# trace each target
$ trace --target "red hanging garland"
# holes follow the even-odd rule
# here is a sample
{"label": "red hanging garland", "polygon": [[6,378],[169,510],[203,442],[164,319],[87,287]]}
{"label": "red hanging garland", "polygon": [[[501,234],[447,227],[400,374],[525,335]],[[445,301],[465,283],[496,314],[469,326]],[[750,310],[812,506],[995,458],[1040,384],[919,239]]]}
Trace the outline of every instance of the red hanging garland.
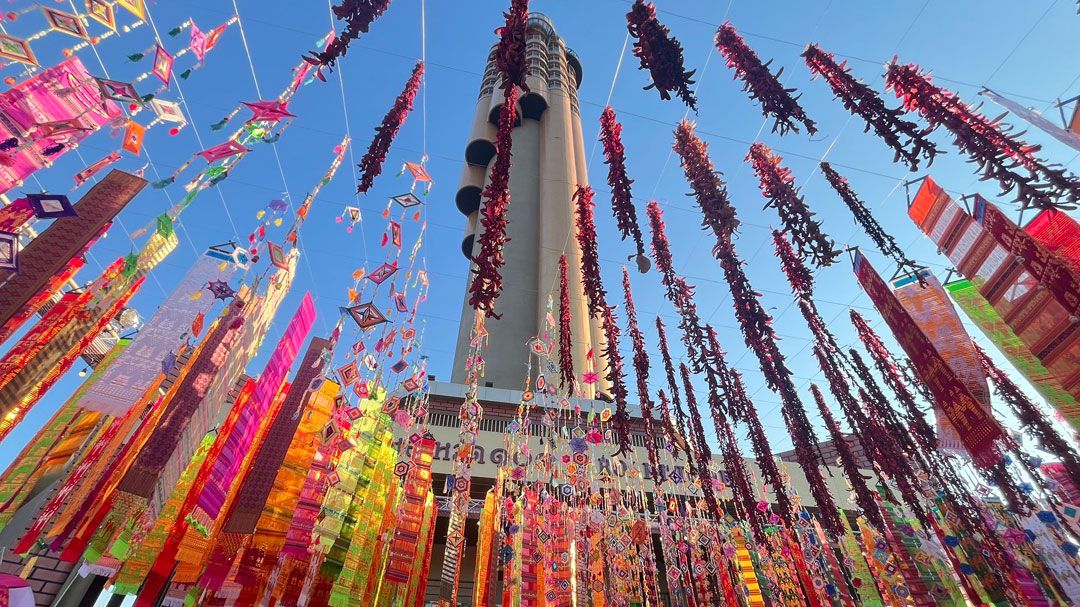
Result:
{"label": "red hanging garland", "polygon": [[[977,165],[984,178],[998,180],[1003,195],[1016,189],[1016,200],[1024,207],[1073,209],[1080,198],[1080,180],[1057,165],[1048,165],[1034,155],[1042,146],[1028,144],[1010,135],[1010,128],[1000,123],[1000,118],[991,120],[971,108],[952,92],[937,86],[915,64],[901,65],[894,61],[886,69],[886,87],[903,100],[905,109],[918,112],[933,129],[943,126],[953,134],[956,145]],[[1028,175],[1022,175],[1014,171],[1018,166],[1028,170]]]}
{"label": "red hanging garland", "polygon": [[652,82],[645,90],[655,87],[663,100],[669,100],[673,91],[696,113],[696,98],[690,87],[694,82],[691,78],[695,71],[685,71],[682,45],[671,35],[669,29],[658,21],[653,3],[636,0],[626,16],[630,35],[636,39],[633,49],[633,54],[640,59],[640,69],[649,69]]}
{"label": "red hanging garland", "polygon": [[1010,408],[1026,429],[1034,435],[1040,448],[1052,454],[1060,460],[1070,479],[1080,487],[1080,456],[1054,427],[1050,421],[1005,372],[998,368],[982,349],[976,346],[982,364],[994,385],[995,391]]}
{"label": "red hanging garland", "polygon": [[710,464],[712,457],[711,451],[706,440],[700,413],[691,381],[689,368],[684,364],[680,362],[680,372],[683,383],[683,388],[696,447],[696,470],[703,496],[709,511],[716,520],[721,520],[724,513],[715,494],[710,468]]}
{"label": "red hanging garland", "polygon": [[[705,189],[698,190],[697,181],[702,181],[701,167],[712,168],[705,144],[693,134],[692,129],[685,122],[677,129],[675,146],[704,218],[704,225],[712,229],[716,240],[713,251],[720,263],[733,297],[735,312],[747,346],[755,353],[768,387],[780,396],[783,416],[794,444],[797,459],[804,470],[814,499],[819,509],[819,518],[823,528],[835,538],[844,532],[835,502],[830,494],[818,465],[820,457],[814,452],[818,441],[791,378],[791,371],[787,368],[784,357],[776,343],[770,317],[763,308],[743,269],[743,263],[736,254],[731,238],[734,225],[734,213],[719,178]],[[717,222],[714,218],[726,214],[728,218],[726,222]]]}
{"label": "red hanging garland", "polygon": [[512,129],[516,118],[516,106],[517,90],[512,87],[501,108],[496,141],[496,159],[491,168],[488,184],[482,193],[484,200],[481,220],[482,232],[479,236],[479,250],[474,259],[474,276],[470,286],[470,305],[477,310],[483,310],[488,317],[498,318],[502,316],[495,313],[495,302],[503,290],[501,268],[505,263],[503,248],[509,240],[506,235],[507,215],[510,199],[508,182],[511,163]]}
{"label": "red hanging garland", "polygon": [[645,273],[650,268],[648,259],[644,253],[644,246],[635,207],[632,200],[631,191],[632,180],[628,177],[625,164],[625,149],[621,140],[622,125],[618,122],[611,106],[605,108],[601,116],[601,138],[608,168],[608,182],[611,192],[612,210],[623,239],[631,236],[636,245],[636,261],[640,272]]}
{"label": "red hanging garland", "polygon": [[645,432],[646,449],[650,464],[653,469],[653,477],[659,480],[659,459],[656,448],[656,421],[653,415],[653,405],[648,386],[649,360],[644,338],[639,326],[632,296],[630,279],[628,271],[623,266],[622,271],[622,283],[624,294],[625,311],[627,320],[627,329],[630,336],[633,353],[632,361],[635,372],[636,384]]}
{"label": "red hanging garland", "polygon": [[772,116],[775,120],[772,131],[779,131],[782,136],[790,130],[799,131],[798,122],[803,124],[810,135],[816,134],[817,130],[814,121],[810,119],[797,101],[798,97],[792,97],[793,88],[785,88],[779,80],[783,67],[775,75],[768,69],[771,61],[763,64],[755,52],[745,41],[728,21],[719,28],[715,39],[716,47],[725,58],[728,67],[734,70],[736,78],[744,80],[743,90],[749,93],[750,99],[760,102],[764,116]]}
{"label": "red hanging garland", "polygon": [[[692,441],[693,435],[688,431],[687,416],[682,406],[674,368],[669,349],[665,325],[658,315],[655,320],[658,336],[658,344],[665,372],[668,388],[671,393],[671,399],[674,405],[675,415],[679,430],[681,434]],[[666,398],[661,394],[661,402],[665,402]],[[688,458],[688,462],[692,464],[692,459]]]}
{"label": "red hanging garland", "polygon": [[763,143],[754,143],[746,156],[759,180],[759,186],[763,196],[770,201],[766,206],[775,206],[786,232],[790,234],[793,244],[803,258],[811,258],[816,266],[823,267],[833,264],[841,252],[835,248],[835,244],[820,228],[822,222],[813,220],[814,213],[810,211],[804,199],[794,187],[794,179],[789,169],[781,165],[782,158],[775,154]]}
{"label": "red hanging garland", "polygon": [[376,178],[380,174],[391,144],[413,108],[413,103],[419,89],[424,71],[424,62],[417,62],[404,89],[396,98],[393,106],[384,117],[380,126],[375,129],[376,133],[367,151],[358,166],[361,172],[357,193],[366,193],[372,186]]}
{"label": "red hanging garland", "polygon": [[858,223],[875,244],[882,254],[893,259],[901,269],[905,268],[914,273],[920,266],[909,258],[891,235],[886,232],[851,187],[847,179],[834,170],[829,163],[822,161],[819,166],[828,182],[847,206]]}
{"label": "red hanging garland", "polygon": [[937,151],[936,145],[927,138],[932,128],[920,129],[915,123],[901,118],[904,112],[901,108],[892,109],[887,107],[879,95],[865,83],[852,76],[845,61],[837,65],[832,53],[824,52],[817,44],[812,44],[801,54],[812,73],[823,78],[848,111],[863,118],[867,125],[866,130],[872,129],[895,153],[894,162],[902,160],[913,171],[917,171],[920,160],[926,158],[928,166],[932,164]]}
{"label": "red hanging garland", "polygon": [[859,469],[856,461],[844,436],[826,404],[822,393],[816,384],[811,384],[811,390],[820,414],[824,421],[837,452],[840,463],[855,493],[855,503],[861,508],[869,523],[877,529],[881,530],[885,528],[884,523],[873,492],[869,488]]}
{"label": "red hanging garland", "polygon": [[[348,21],[345,30],[331,42],[324,51],[311,53],[311,57],[305,55],[304,60],[310,64],[323,67],[333,68],[338,58],[346,54],[349,45],[352,41],[368,31],[371,24],[385,12],[390,4],[390,0],[343,0],[341,4],[333,6],[332,10],[336,19]],[[319,78],[324,79],[320,71]]]}
{"label": "red hanging garland", "polygon": [[601,277],[594,218],[594,193],[589,186],[579,184],[573,197],[575,202],[577,237],[581,253],[581,271],[590,317],[599,318],[605,336],[604,353],[608,366],[605,377],[611,385],[612,397],[616,405],[613,423],[619,448],[615,455],[626,453],[632,449],[628,425],[627,399],[628,393],[626,386],[621,353],[618,346],[620,331],[615,319],[613,308],[607,304]]}
{"label": "red hanging garland", "polygon": [[558,330],[559,334],[559,349],[560,387],[567,389],[569,397],[574,395],[575,380],[573,359],[570,302],[567,255],[564,253],[560,256],[559,265],[560,289],[559,294],[560,309]]}
{"label": "red hanging garland", "polygon": [[510,90],[515,86],[529,92],[526,82],[527,69],[526,48],[527,27],[529,14],[528,5],[528,0],[511,0],[510,11],[504,12],[505,24],[495,31],[500,37],[495,53],[496,66],[502,76],[501,87],[505,96],[509,97]]}
{"label": "red hanging garland", "polygon": [[729,201],[724,183],[708,157],[707,145],[693,133],[696,127],[693,123],[683,120],[678,126],[675,132],[676,139],[674,149],[680,157],[686,178],[698,199],[704,201],[701,206],[704,217],[702,225],[718,233],[730,233],[736,230],[738,226],[734,208]]}

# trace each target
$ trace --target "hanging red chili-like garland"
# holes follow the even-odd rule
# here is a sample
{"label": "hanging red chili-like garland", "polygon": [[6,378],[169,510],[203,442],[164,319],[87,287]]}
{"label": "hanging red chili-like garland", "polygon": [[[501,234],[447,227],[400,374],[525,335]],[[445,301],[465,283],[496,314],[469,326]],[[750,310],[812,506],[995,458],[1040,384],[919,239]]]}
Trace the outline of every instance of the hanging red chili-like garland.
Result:
{"label": "hanging red chili-like garland", "polygon": [[559,258],[559,277],[560,281],[559,298],[559,323],[558,327],[559,343],[559,353],[560,387],[565,388],[569,396],[573,396],[575,381],[572,346],[572,338],[568,268],[568,259],[564,252]]}
{"label": "hanging red chili-like garland", "polygon": [[483,310],[488,317],[501,318],[495,311],[495,302],[500,295],[503,287],[501,269],[505,262],[503,249],[509,240],[506,235],[507,215],[510,199],[508,186],[511,161],[512,131],[516,116],[517,89],[512,88],[500,111],[496,143],[496,158],[491,170],[488,184],[482,193],[484,199],[480,223],[483,229],[478,239],[479,249],[473,260],[473,279],[470,285],[470,305],[477,310]]}
{"label": "hanging red chili-like garland", "polygon": [[1060,459],[1069,478],[1080,487],[1080,456],[1054,427],[1052,423],[1014,382],[1007,374],[995,365],[993,361],[981,348],[976,345],[982,365],[993,383],[996,393],[1007,404],[1023,425],[1036,439],[1040,448]]}
{"label": "hanging red chili-like garland", "polygon": [[784,87],[779,80],[783,67],[774,75],[769,69],[770,61],[763,64],[755,52],[728,21],[718,29],[715,39],[716,47],[725,58],[728,67],[734,70],[736,78],[742,79],[744,83],[743,90],[749,94],[751,100],[757,100],[760,104],[764,115],[774,117],[773,132],[779,131],[782,136],[791,130],[799,132],[798,122],[802,124],[811,136],[817,132],[815,122],[809,118],[794,96],[790,94],[797,89]]}
{"label": "hanging red chili-like garland", "polygon": [[648,259],[645,255],[645,251],[636,211],[631,197],[631,185],[634,181],[628,178],[625,162],[625,149],[621,140],[622,125],[618,122],[611,106],[605,108],[600,118],[601,128],[601,139],[608,168],[608,183],[611,190],[612,210],[623,239],[631,236],[636,246],[636,262],[641,273],[647,272],[650,266]]}
{"label": "hanging red chili-like garland", "polygon": [[[820,457],[816,452],[817,439],[791,378],[791,373],[776,343],[770,317],[765,311],[743,270],[743,261],[738,258],[733,245],[734,211],[718,178],[704,189],[696,187],[703,173],[707,172],[715,177],[705,144],[693,134],[693,128],[684,121],[677,130],[675,148],[703,215],[705,226],[712,229],[716,240],[713,251],[721,266],[733,297],[735,312],[746,343],[756,356],[768,387],[780,396],[783,416],[794,445],[798,462],[804,470],[813,497],[819,509],[819,519],[823,528],[835,538],[844,532],[837,507],[821,474],[819,466]],[[724,222],[714,219],[726,215],[728,219]]]}
{"label": "hanging red chili-like garland", "polygon": [[680,363],[680,372],[683,383],[683,390],[689,412],[689,418],[696,446],[696,472],[703,496],[709,511],[716,520],[722,520],[724,513],[715,494],[710,468],[712,456],[711,450],[706,440],[699,410],[690,377],[690,371],[684,363]]}
{"label": "hanging red chili-like garland", "polygon": [[503,249],[509,240],[506,235],[508,207],[510,202],[509,175],[511,164],[512,131],[517,118],[516,102],[519,88],[526,90],[525,77],[527,66],[525,54],[525,40],[527,32],[528,0],[512,0],[510,10],[504,13],[505,25],[497,30],[500,37],[496,50],[495,61],[501,76],[501,87],[505,97],[500,110],[495,146],[496,158],[489,175],[488,184],[482,192],[483,208],[480,223],[483,229],[478,239],[479,251],[473,259],[473,279],[469,286],[470,294],[469,304],[476,310],[483,310],[488,317],[501,318],[495,311],[495,303],[503,288],[501,270],[505,262]]}
{"label": "hanging red chili-like garland", "polygon": [[884,230],[864,203],[852,189],[847,179],[834,170],[828,162],[822,161],[820,167],[827,181],[850,210],[855,220],[859,224],[874,243],[882,254],[892,259],[897,263],[899,268],[906,268],[912,272],[916,272],[920,266],[909,258],[891,235]]}
{"label": "hanging red chili-like garland", "polygon": [[396,136],[412,109],[414,101],[420,86],[425,67],[423,62],[417,62],[404,89],[397,97],[392,107],[384,117],[380,125],[375,130],[376,134],[358,166],[361,172],[357,193],[366,193],[372,186],[376,178],[381,172],[391,145]]}
{"label": "hanging red chili-like garland", "polygon": [[894,162],[902,161],[913,171],[917,171],[919,162],[925,158],[929,167],[932,163],[937,152],[936,145],[927,138],[933,128],[921,129],[913,122],[903,119],[904,110],[900,108],[888,108],[878,94],[862,81],[852,76],[845,61],[838,64],[831,53],[825,52],[817,44],[810,44],[801,55],[814,76],[821,76],[848,111],[863,118],[867,126],[866,130],[872,129],[895,153]]}
{"label": "hanging red chili-like garland", "polygon": [[619,449],[615,455],[626,453],[632,449],[628,425],[627,399],[628,393],[626,386],[622,358],[618,345],[620,331],[615,319],[613,308],[607,304],[601,276],[594,218],[594,193],[589,186],[579,184],[574,195],[577,238],[581,254],[581,273],[590,316],[600,320],[605,339],[603,352],[608,364],[605,376],[611,387],[612,397],[616,405],[616,412],[612,419]]}
{"label": "hanging red chili-like garland", "polygon": [[[952,133],[956,145],[977,165],[984,178],[996,180],[1002,189],[1002,195],[1016,189],[1016,200],[1025,208],[1032,206],[1042,209],[1053,208],[1072,209],[1080,198],[1080,179],[1059,166],[1048,165],[1034,155],[1042,146],[1028,144],[1009,134],[1011,128],[1001,123],[999,118],[990,120],[967,105],[953,92],[933,84],[930,78],[915,64],[901,65],[894,60],[886,69],[886,87],[903,100],[905,109],[918,112],[932,128],[944,127]],[[1029,173],[1023,176],[1014,170],[1021,166]]]}
{"label": "hanging red chili-like garland", "polygon": [[[340,57],[345,55],[350,43],[369,30],[371,24],[385,12],[390,4],[390,0],[343,0],[340,4],[332,6],[334,18],[348,22],[345,28],[322,52],[314,52],[302,59],[315,66],[332,68]],[[318,75],[321,79],[325,80],[320,71]]]}
{"label": "hanging red chili-like garland", "polygon": [[816,384],[811,384],[811,390],[820,414],[824,421],[837,452],[840,463],[855,493],[855,502],[861,509],[868,522],[877,529],[884,529],[884,523],[873,492],[867,485],[863,477],[847,442],[837,423],[831,414],[820,390]]}
{"label": "hanging red chili-like garland", "polygon": [[759,180],[759,187],[764,197],[771,201],[766,205],[776,208],[785,229],[790,236],[795,247],[803,258],[810,258],[817,267],[830,266],[842,253],[835,248],[835,244],[820,228],[822,222],[813,220],[814,213],[810,211],[804,199],[794,187],[794,179],[789,169],[781,165],[781,157],[772,153],[769,147],[763,143],[754,143],[746,156]]}
{"label": "hanging red chili-like garland", "polygon": [[653,415],[653,405],[648,386],[649,358],[646,347],[644,337],[639,327],[632,295],[630,279],[628,271],[623,266],[622,271],[622,282],[627,323],[627,330],[630,336],[633,350],[632,362],[635,372],[636,384],[645,432],[646,449],[650,465],[653,469],[653,476],[659,485],[659,459],[656,448],[656,421]]}
{"label": "hanging red chili-like garland", "polygon": [[[688,430],[687,415],[682,406],[674,368],[669,349],[665,325],[658,315],[655,320],[658,336],[658,344],[665,372],[668,388],[671,393],[671,399],[674,405],[675,415],[679,431],[688,441],[688,449],[693,447],[692,441],[694,437]],[[693,465],[693,458],[688,451],[688,463]],[[665,395],[661,394],[661,402],[667,401]]]}
{"label": "hanging red chili-like garland", "polygon": [[671,100],[671,93],[675,92],[686,105],[696,112],[696,98],[690,87],[694,82],[691,78],[695,72],[685,70],[684,65],[683,49],[679,41],[670,35],[669,29],[658,21],[653,3],[636,0],[626,16],[629,34],[636,39],[633,48],[633,54],[640,59],[640,69],[648,69],[653,82],[644,89],[656,88],[663,100]]}

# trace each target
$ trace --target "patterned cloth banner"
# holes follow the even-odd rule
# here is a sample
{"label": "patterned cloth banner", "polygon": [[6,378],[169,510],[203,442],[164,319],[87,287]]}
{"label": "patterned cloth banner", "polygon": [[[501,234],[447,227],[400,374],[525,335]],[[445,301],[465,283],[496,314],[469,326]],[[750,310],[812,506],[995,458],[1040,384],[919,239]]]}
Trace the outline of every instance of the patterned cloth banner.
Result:
{"label": "patterned cloth banner", "polygon": [[1024,231],[1031,235],[1041,245],[1059,256],[1072,267],[1075,272],[1080,273],[1080,223],[1064,212],[1054,209],[1047,209],[1038,215],[1024,227]]}
{"label": "patterned cloth banner", "polygon": [[955,375],[929,338],[920,329],[884,281],[860,252],[854,254],[854,270],[857,278],[885,320],[932,393],[937,404],[952,423],[965,447],[978,466],[989,466],[1000,460],[1001,455],[997,448],[998,444],[1005,436],[1003,430],[959,378]]}
{"label": "patterned cloth banner", "polygon": [[0,208],[0,231],[7,232],[16,233],[34,217],[34,213],[33,209],[26,198],[20,198]]}
{"label": "patterned cloth banner", "polygon": [[183,277],[169,296],[159,307],[151,319],[141,328],[132,345],[121,357],[119,363],[107,371],[99,382],[87,393],[83,401],[83,407],[116,416],[123,415],[144,393],[162,369],[163,363],[170,353],[175,354],[181,346],[197,314],[206,308],[206,303],[192,296],[200,293],[208,281],[226,281],[232,274],[236,266],[204,253]]}
{"label": "patterned cloth banner", "polygon": [[[924,334],[929,338],[955,375],[981,404],[988,415],[992,415],[989,389],[986,376],[972,342],[966,331],[960,318],[939,281],[930,270],[920,270],[918,276],[909,276],[893,282],[895,296]],[[939,448],[953,452],[963,452],[963,445],[953,425],[943,413],[939,405],[935,404],[938,433],[937,439]]]}
{"label": "patterned cloth banner", "polygon": [[968,280],[960,280],[944,285],[947,291],[957,305],[982,331],[998,348],[1015,367],[1020,370],[1046,400],[1066,419],[1080,419],[1080,404],[1074,396],[1062,388],[1054,377],[1001,317],[991,304],[984,298],[972,282]]}
{"label": "patterned cloth banner", "polygon": [[[930,178],[926,178],[907,213],[950,260],[961,274],[972,282],[997,313],[1049,372],[1048,378],[1076,398],[1080,398],[1080,324],[1071,320],[1077,307],[1068,308],[1062,304],[1052,288],[1039,288],[1040,282],[1024,264],[970,215],[958,205]],[[1018,229],[1008,230],[1002,225],[1000,213],[983,213],[1003,233],[1007,232],[1017,244],[1026,241],[1025,249],[1038,248],[1031,237]],[[1080,427],[1080,417],[1063,413],[1074,427]],[[1059,283],[1073,276],[1072,272],[1059,272]],[[1069,284],[1057,289],[1059,295],[1068,296]],[[1057,258],[1054,269],[1062,269],[1065,265]],[[1053,257],[1044,251],[1042,258]]]}
{"label": "patterned cloth banner", "polygon": [[988,98],[998,105],[1002,107],[1042,130],[1062,143],[1080,152],[1080,134],[1060,127],[1045,117],[1035,109],[1024,106],[1016,102],[1004,97],[989,89],[985,89],[979,93]]}

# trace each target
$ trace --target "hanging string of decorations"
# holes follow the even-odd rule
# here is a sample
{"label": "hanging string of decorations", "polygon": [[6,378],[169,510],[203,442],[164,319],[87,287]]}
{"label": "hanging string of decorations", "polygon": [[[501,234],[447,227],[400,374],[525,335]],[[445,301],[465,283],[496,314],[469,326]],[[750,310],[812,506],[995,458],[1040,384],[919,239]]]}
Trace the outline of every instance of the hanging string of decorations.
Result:
{"label": "hanging string of decorations", "polygon": [[[915,64],[903,65],[894,60],[886,69],[886,88],[894,92],[903,102],[905,109],[919,113],[934,130],[942,126],[952,133],[955,143],[978,167],[985,180],[997,180],[1004,196],[1014,190],[1021,207],[1072,209],[1080,198],[1080,179],[1058,165],[1049,165],[1034,155],[1042,146],[1028,144],[1009,134],[1012,128],[1000,123],[1001,117],[990,120],[965,103],[953,92],[938,86]],[[1026,175],[1016,172],[1021,167],[1027,171]]]}
{"label": "hanging string of decorations", "polygon": [[425,67],[421,61],[416,63],[403,91],[398,95],[392,107],[383,118],[381,124],[375,128],[376,134],[358,166],[361,172],[357,192],[362,194],[367,193],[380,173],[392,143],[413,108],[413,104],[420,87]]}
{"label": "hanging string of decorations", "polygon": [[390,4],[390,0],[342,0],[341,4],[332,6],[333,15],[338,20],[346,21],[346,28],[322,51],[318,52],[312,51],[309,56],[304,56],[304,60],[310,64],[319,68],[316,74],[319,79],[325,81],[322,71],[322,67],[333,68],[339,58],[345,55],[351,42],[368,32],[372,23],[384,14]]}
{"label": "hanging string of decorations", "polygon": [[573,396],[575,392],[575,381],[572,342],[573,338],[571,324],[570,298],[568,274],[568,259],[564,252],[559,258],[559,322],[558,326],[560,387],[566,390],[569,396]]}
{"label": "hanging string of decorations", "polygon": [[728,67],[734,71],[734,77],[744,81],[743,90],[748,93],[751,100],[755,100],[761,105],[763,115],[767,117],[772,116],[774,120],[772,131],[785,135],[789,131],[799,132],[799,124],[803,125],[809,135],[814,135],[817,131],[815,122],[808,117],[798,101],[799,96],[790,95],[797,89],[784,87],[779,79],[783,72],[783,67],[774,75],[769,68],[773,60],[762,63],[755,51],[748,45],[729,21],[718,28],[715,38],[715,44],[718,50],[724,57]]}
{"label": "hanging string of decorations", "polygon": [[837,64],[832,53],[824,51],[816,44],[810,44],[801,55],[814,76],[820,76],[829,86],[835,95],[849,112],[862,118],[867,123],[864,132],[874,131],[895,153],[893,162],[903,161],[912,172],[916,171],[921,160],[925,159],[929,167],[938,152],[935,144],[927,138],[934,128],[920,129],[914,122],[901,118],[905,113],[902,108],[889,108],[875,91],[866,84],[853,76],[845,61]]}
{"label": "hanging string of decorations", "polygon": [[663,100],[670,100],[673,92],[693,111],[697,112],[697,100],[692,89],[694,70],[687,71],[684,66],[683,48],[680,42],[670,35],[670,30],[657,19],[654,3],[636,0],[626,15],[629,34],[634,38],[633,53],[640,61],[639,69],[649,69],[652,84],[644,87],[644,91],[655,87]]}
{"label": "hanging string of decorations", "polygon": [[614,111],[610,106],[605,108],[601,115],[601,139],[608,168],[608,184],[611,189],[612,210],[623,239],[631,236],[636,246],[636,262],[640,273],[647,273],[651,264],[646,256],[637,214],[632,200],[631,189],[632,180],[628,177],[625,162],[625,149],[621,140],[622,125],[618,122]]}

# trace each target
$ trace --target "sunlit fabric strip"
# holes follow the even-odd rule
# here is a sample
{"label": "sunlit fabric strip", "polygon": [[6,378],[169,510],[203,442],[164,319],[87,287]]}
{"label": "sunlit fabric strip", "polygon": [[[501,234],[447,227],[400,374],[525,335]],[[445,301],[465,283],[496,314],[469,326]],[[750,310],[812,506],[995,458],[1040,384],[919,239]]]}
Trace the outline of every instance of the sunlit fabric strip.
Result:
{"label": "sunlit fabric strip", "polygon": [[396,528],[389,548],[390,556],[384,576],[388,583],[403,584],[408,581],[411,564],[417,556],[420,528],[424,514],[423,508],[428,496],[431,492],[431,470],[436,442],[430,432],[423,435],[415,434],[410,439],[410,465],[404,481],[404,491]]}
{"label": "sunlit fabric strip", "polygon": [[[394,527],[394,503],[398,487],[392,472],[396,451],[383,449],[380,458],[367,461],[360,479],[360,491],[354,498],[354,505],[360,499],[356,513],[352,536],[344,560],[344,566],[337,579],[332,590],[330,604],[335,607],[348,607],[361,604],[368,605],[374,603],[374,596],[368,594],[368,580],[378,580],[379,575],[372,575],[373,571],[382,571],[386,552],[376,548],[380,537]],[[412,579],[414,582],[421,564],[418,560],[414,565]]]}
{"label": "sunlit fabric strip", "polygon": [[[310,293],[306,293],[298,309],[290,321],[257,381],[249,404],[241,409],[236,423],[226,440],[224,448],[213,463],[209,478],[196,501],[196,506],[190,516],[207,526],[222,514],[222,508],[230,485],[236,482],[241,462],[253,445],[257,430],[268,414],[273,400],[293,363],[314,321],[316,314]],[[287,442],[292,436],[289,430],[288,435],[282,434],[276,438]],[[307,384],[295,387],[301,393],[307,389]],[[290,412],[285,421],[295,419]],[[295,429],[295,424],[291,424],[286,430]],[[312,378],[310,373],[306,378],[309,383]],[[268,470],[262,470],[265,477]],[[307,361],[310,366],[314,361]],[[276,423],[270,427],[278,427]]]}
{"label": "sunlit fabric strip", "polygon": [[1060,257],[1076,272],[1080,273],[1080,223],[1064,212],[1054,209],[1048,209],[1038,215],[1024,227],[1024,231],[1031,235],[1039,244]]}
{"label": "sunlit fabric strip", "polygon": [[[121,110],[115,102],[103,97],[98,81],[91,76],[78,57],[73,57],[43,70],[0,95],[0,140],[15,138],[20,141],[19,148],[3,152],[4,162],[0,164],[0,193],[6,192],[40,169],[49,166],[61,155],[74,148],[81,141],[121,114]],[[62,134],[71,142],[52,155],[44,153],[54,142],[53,129],[47,125],[73,119],[76,127]]]}
{"label": "sunlit fabric strip", "polygon": [[1070,420],[1075,424],[1080,424],[1080,404],[1072,394],[1062,388],[1055,378],[990,304],[970,280],[959,280],[944,286],[959,308],[970,318],[1017,369],[1023,373],[1039,392],[1065,419]]}
{"label": "sunlit fabric strip", "polygon": [[761,591],[744,535],[741,529],[735,529],[733,535],[734,544],[736,553],[735,558],[743,586],[743,593],[749,607],[764,607],[765,603]]}
{"label": "sunlit fabric strip", "polygon": [[860,252],[855,251],[853,264],[856,277],[891,329],[897,340],[914,364],[920,375],[933,392],[935,399],[956,429],[959,437],[977,465],[988,466],[1001,459],[997,444],[1004,438],[1003,430],[951,370],[926,335],[919,328],[869,262]]}
{"label": "sunlit fabric strip", "polygon": [[861,604],[865,607],[883,607],[884,603],[876,587],[876,582],[863,553],[862,546],[851,526],[847,516],[842,518],[845,529],[844,539],[839,544],[849,571],[853,574],[851,581],[859,598]]}
{"label": "sunlit fabric strip", "polygon": [[[1080,398],[1080,324],[1072,321],[1075,305],[1071,310],[1064,306],[1051,288],[1039,288],[1039,281],[1020,260],[949,197],[936,183],[927,177],[909,208],[908,214],[924,233],[928,235],[965,278],[971,281],[1004,321],[1050,373],[1050,377],[1076,398]],[[1080,419],[1073,415],[1069,420],[1075,427],[1080,427]],[[1032,240],[1025,234],[1015,240]],[[1055,267],[1064,267],[1063,261]]]}
{"label": "sunlit fabric strip", "polygon": [[493,544],[495,539],[496,505],[495,493],[493,489],[486,494],[478,525],[478,537],[474,573],[473,605],[488,605],[490,574],[492,563]]}
{"label": "sunlit fabric strip", "polygon": [[[301,419],[305,416],[304,405],[309,399],[311,383],[321,374],[323,354],[330,342],[321,338],[314,338],[309,345],[292,384],[282,402],[281,409],[260,441],[247,474],[242,477],[228,476],[238,487],[235,499],[221,526],[221,535],[209,556],[210,561],[204,574],[207,588],[215,583],[206,578],[211,575],[224,577],[232,567],[233,561],[244,548],[250,536],[255,530],[288,450],[292,445]],[[274,354],[285,348],[298,348],[311,325],[309,321],[299,320],[305,308],[303,304],[287,330]],[[258,587],[257,578],[260,566],[245,569],[235,580],[244,587]],[[265,557],[252,553],[250,558],[260,560]],[[254,398],[259,398],[259,384],[256,384]],[[289,339],[291,345],[282,345],[291,333],[293,337]],[[269,374],[270,362],[260,379]],[[247,413],[256,407],[250,405],[243,410]],[[337,388],[336,384],[326,382],[332,388]]]}
{"label": "sunlit fabric strip", "polygon": [[1080,151],[1080,134],[1060,127],[1037,111],[1005,97],[989,89],[984,88],[979,94],[985,96],[1010,112],[1037,127],[1060,142],[1071,147],[1075,150]]}
{"label": "sunlit fabric strip", "polygon": [[203,465],[216,437],[214,433],[208,433],[203,439],[161,512],[148,532],[143,537],[133,537],[133,549],[113,581],[112,591],[116,594],[130,595],[139,592],[141,586],[165,542],[168,535],[172,532],[197,472]]}
{"label": "sunlit fabric strip", "polygon": [[71,259],[67,264],[51,277],[37,294],[26,302],[0,329],[0,342],[5,341],[10,337],[28,320],[44,308],[46,304],[56,300],[62,295],[60,291],[63,285],[73,278],[75,274],[85,266],[85,259],[80,255]]}
{"label": "sunlit fabric strip", "polygon": [[23,249],[19,254],[20,267],[18,272],[0,269],[0,324],[4,324],[21,310],[25,304],[45,287],[53,276],[62,270],[69,260],[81,252],[89,241],[97,236],[107,223],[137,195],[148,182],[143,179],[120,171],[114,170],[88,191],[75,205],[76,216],[61,217],[55,220]]}
{"label": "sunlit fabric strip", "polygon": [[170,352],[175,354],[182,344],[197,314],[206,309],[206,303],[199,296],[208,281],[228,280],[236,266],[208,253],[200,257],[156,310],[153,316],[139,331],[129,352],[121,357],[120,363],[106,374],[103,380],[89,391],[85,398],[84,407],[114,415],[121,415],[141,397],[161,370],[161,364]]}
{"label": "sunlit fabric strip", "polygon": [[26,198],[20,198],[0,207],[0,231],[12,233],[17,233],[34,217],[34,213],[33,209]]}
{"label": "sunlit fabric strip", "polygon": [[[941,284],[930,270],[920,270],[917,277],[909,276],[893,282],[895,296],[918,327],[932,343],[954,374],[991,416],[990,393],[986,376],[972,342]],[[939,404],[935,403],[938,447],[949,451],[962,453],[963,444],[948,416],[943,413]]]}

